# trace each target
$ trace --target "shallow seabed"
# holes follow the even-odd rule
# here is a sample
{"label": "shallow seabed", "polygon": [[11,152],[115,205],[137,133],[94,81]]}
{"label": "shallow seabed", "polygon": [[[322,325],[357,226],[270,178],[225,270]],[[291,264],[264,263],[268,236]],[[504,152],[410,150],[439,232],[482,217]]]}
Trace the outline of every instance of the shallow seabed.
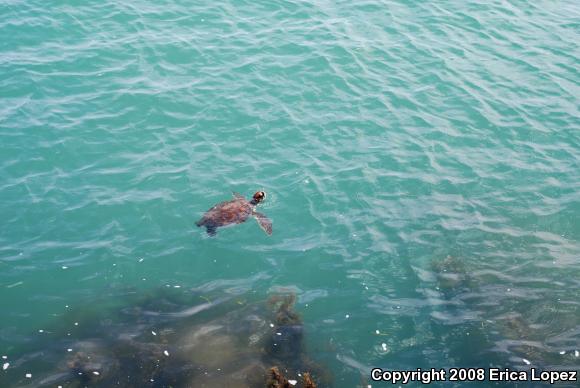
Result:
{"label": "shallow seabed", "polygon": [[[119,334],[136,322],[134,315],[112,314],[139,306],[139,297],[170,288],[194,309],[203,298],[230,297],[239,302],[264,300],[276,293],[296,293],[307,355],[331,371],[336,388],[368,384],[371,366],[388,369],[443,368],[463,366],[558,369],[580,368],[580,231],[579,4],[575,1],[279,1],[157,1],[56,2],[0,0],[0,325],[1,387],[36,386],[60,369],[58,358],[43,357],[60,347],[65,358],[71,339],[105,338],[98,320],[117,318]],[[273,220],[274,234],[268,238],[254,221],[221,231],[212,239],[193,224],[206,209],[237,191],[249,196],[260,188],[270,194],[260,210]],[[164,320],[167,331],[183,320]],[[433,386],[462,386],[458,382]]]}

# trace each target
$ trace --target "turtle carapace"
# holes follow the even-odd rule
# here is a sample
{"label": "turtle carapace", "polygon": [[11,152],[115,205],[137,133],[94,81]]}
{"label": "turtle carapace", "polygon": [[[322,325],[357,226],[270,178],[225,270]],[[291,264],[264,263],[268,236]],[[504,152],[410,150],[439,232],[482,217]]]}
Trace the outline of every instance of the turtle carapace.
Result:
{"label": "turtle carapace", "polygon": [[256,206],[265,199],[267,193],[259,191],[255,193],[250,201],[246,200],[243,196],[238,193],[233,193],[235,199],[228,201],[222,202],[209,209],[196,224],[199,227],[203,226],[206,228],[208,235],[213,236],[217,233],[216,228],[232,224],[239,224],[245,222],[249,217],[254,216],[260,226],[268,235],[272,235],[272,224],[271,220],[261,213],[254,210]]}

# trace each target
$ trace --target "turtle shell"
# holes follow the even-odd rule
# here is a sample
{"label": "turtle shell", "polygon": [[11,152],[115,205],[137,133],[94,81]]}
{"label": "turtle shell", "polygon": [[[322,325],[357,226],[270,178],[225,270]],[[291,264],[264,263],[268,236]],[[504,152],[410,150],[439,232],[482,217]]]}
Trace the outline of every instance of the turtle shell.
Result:
{"label": "turtle shell", "polygon": [[263,201],[266,195],[264,192],[260,191],[255,193],[251,201],[247,201],[241,194],[234,192],[234,199],[229,201],[222,202],[209,209],[196,224],[199,227],[203,226],[206,228],[208,235],[213,236],[217,233],[216,228],[232,224],[239,224],[244,222],[251,216],[255,218],[259,225],[268,235],[272,235],[272,221],[265,215],[254,210],[256,205]]}
{"label": "turtle shell", "polygon": [[241,198],[237,198],[233,200],[222,202],[209,209],[197,223],[198,226],[220,227],[232,224],[238,224],[246,221],[253,213],[253,206],[246,200]]}

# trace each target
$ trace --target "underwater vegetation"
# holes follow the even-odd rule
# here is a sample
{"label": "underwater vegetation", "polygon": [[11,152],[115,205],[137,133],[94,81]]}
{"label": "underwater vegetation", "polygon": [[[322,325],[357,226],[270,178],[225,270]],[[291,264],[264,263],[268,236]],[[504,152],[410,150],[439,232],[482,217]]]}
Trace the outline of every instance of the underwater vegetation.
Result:
{"label": "underwater vegetation", "polygon": [[174,291],[159,290],[130,303],[97,313],[89,308],[70,312],[50,328],[51,338],[35,345],[15,358],[14,367],[7,371],[7,380],[18,386],[32,382],[23,378],[22,369],[33,370],[36,386],[91,387],[240,387],[252,388],[275,387],[330,387],[332,383],[325,369],[311,360],[304,344],[304,324],[294,308],[295,295],[274,295],[268,299],[250,301],[233,296],[185,294]]}
{"label": "underwater vegetation", "polygon": [[[277,367],[272,367],[269,372],[270,375],[266,385],[267,388],[288,388],[297,384],[297,381],[291,381],[287,379],[282,375]],[[316,388],[316,385],[308,372],[305,372],[303,376],[303,383],[302,387],[307,388]]]}

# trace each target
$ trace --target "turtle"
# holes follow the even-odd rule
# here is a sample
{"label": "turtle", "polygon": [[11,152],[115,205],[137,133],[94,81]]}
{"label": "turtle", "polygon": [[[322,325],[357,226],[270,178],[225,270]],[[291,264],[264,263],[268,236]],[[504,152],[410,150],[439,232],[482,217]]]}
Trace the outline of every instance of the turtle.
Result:
{"label": "turtle", "polygon": [[256,206],[265,199],[266,195],[265,191],[259,191],[255,193],[250,201],[246,200],[240,193],[233,192],[234,199],[229,201],[222,202],[210,208],[196,224],[198,227],[205,226],[208,236],[215,236],[217,233],[216,228],[232,224],[239,224],[244,222],[251,216],[255,217],[259,225],[268,235],[272,235],[272,221],[262,213],[255,211]]}

